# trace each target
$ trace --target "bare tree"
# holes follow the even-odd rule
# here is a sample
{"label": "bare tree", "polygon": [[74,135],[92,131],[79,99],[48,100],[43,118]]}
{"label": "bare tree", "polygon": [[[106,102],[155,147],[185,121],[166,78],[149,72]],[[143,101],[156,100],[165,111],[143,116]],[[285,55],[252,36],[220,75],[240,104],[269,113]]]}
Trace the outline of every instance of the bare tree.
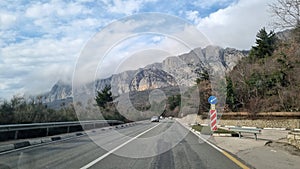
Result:
{"label": "bare tree", "polygon": [[274,20],[274,26],[277,28],[285,28],[283,29],[290,28],[294,28],[299,27],[300,23],[300,0],[277,0],[276,2],[269,5],[271,12],[277,18],[275,22]]}

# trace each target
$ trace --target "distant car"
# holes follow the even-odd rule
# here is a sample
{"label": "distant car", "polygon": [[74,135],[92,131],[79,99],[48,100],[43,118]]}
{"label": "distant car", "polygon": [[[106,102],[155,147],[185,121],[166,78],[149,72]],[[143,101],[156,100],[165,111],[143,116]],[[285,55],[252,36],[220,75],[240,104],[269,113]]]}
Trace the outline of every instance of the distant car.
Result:
{"label": "distant car", "polygon": [[151,122],[159,122],[159,117],[158,116],[154,116],[151,118]]}

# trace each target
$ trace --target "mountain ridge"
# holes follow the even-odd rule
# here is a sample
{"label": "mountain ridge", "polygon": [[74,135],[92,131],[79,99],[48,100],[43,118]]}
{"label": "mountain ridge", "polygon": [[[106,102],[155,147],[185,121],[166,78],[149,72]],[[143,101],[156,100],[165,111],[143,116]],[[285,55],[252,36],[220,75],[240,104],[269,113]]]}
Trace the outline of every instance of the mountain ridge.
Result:
{"label": "mountain ridge", "polygon": [[[117,96],[124,93],[132,91],[141,91],[151,89],[178,85],[181,86],[190,86],[195,84],[195,80],[200,77],[200,73],[214,68],[217,71],[223,71],[227,72],[233,69],[233,68],[241,58],[247,56],[247,51],[242,51],[232,48],[223,48],[216,46],[208,46],[205,48],[196,48],[187,53],[177,56],[172,56],[168,57],[159,63],[157,62],[135,70],[130,70],[111,75],[110,77],[102,79],[98,79],[94,82],[84,85],[80,92],[88,91],[86,89],[94,88],[96,90],[102,90],[107,85],[111,84],[113,95]],[[63,81],[58,81],[52,88],[50,91],[42,96],[42,101],[45,103],[67,98],[72,97],[72,86],[62,82]]]}

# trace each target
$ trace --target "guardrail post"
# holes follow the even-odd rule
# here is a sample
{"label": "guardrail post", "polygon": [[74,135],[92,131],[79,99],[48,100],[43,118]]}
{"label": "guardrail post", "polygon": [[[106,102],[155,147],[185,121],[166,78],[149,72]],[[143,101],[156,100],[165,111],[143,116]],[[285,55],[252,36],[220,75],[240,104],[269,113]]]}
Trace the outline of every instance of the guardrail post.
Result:
{"label": "guardrail post", "polygon": [[68,126],[67,129],[67,133],[71,132],[70,131],[70,126]]}
{"label": "guardrail post", "polygon": [[237,132],[239,133],[239,138],[241,138],[241,132]]}
{"label": "guardrail post", "polygon": [[14,139],[17,139],[18,137],[18,132],[20,131],[16,130],[15,132]]}
{"label": "guardrail post", "polygon": [[257,140],[257,135],[258,134],[254,133],[255,137],[255,140]]}
{"label": "guardrail post", "polygon": [[49,132],[49,127],[47,127],[46,130],[46,136],[48,136]]}

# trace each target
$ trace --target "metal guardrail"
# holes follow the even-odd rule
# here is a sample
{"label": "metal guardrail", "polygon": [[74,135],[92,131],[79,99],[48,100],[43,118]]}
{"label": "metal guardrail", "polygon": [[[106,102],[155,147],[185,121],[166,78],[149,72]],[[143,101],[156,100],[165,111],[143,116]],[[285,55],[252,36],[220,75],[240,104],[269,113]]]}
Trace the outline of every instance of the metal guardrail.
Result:
{"label": "metal guardrail", "polygon": [[49,130],[51,128],[67,127],[67,133],[69,133],[70,129],[70,127],[75,126],[82,126],[82,128],[85,128],[85,126],[90,125],[94,126],[91,128],[96,128],[96,125],[99,124],[103,124],[103,125],[107,124],[111,125],[112,124],[123,124],[124,122],[116,120],[92,120],[90,121],[78,121],[62,122],[58,122],[40,123],[20,124],[14,124],[4,125],[0,125],[0,132],[15,132],[15,134],[14,138],[17,139],[19,131],[26,130],[42,129],[46,129],[46,136],[48,136]]}
{"label": "metal guardrail", "polygon": [[241,133],[253,133],[255,137],[255,140],[257,140],[257,134],[261,134],[261,130],[263,129],[257,128],[251,128],[235,127],[229,127],[228,129],[231,131],[237,132],[239,134],[239,138],[241,138]]}

